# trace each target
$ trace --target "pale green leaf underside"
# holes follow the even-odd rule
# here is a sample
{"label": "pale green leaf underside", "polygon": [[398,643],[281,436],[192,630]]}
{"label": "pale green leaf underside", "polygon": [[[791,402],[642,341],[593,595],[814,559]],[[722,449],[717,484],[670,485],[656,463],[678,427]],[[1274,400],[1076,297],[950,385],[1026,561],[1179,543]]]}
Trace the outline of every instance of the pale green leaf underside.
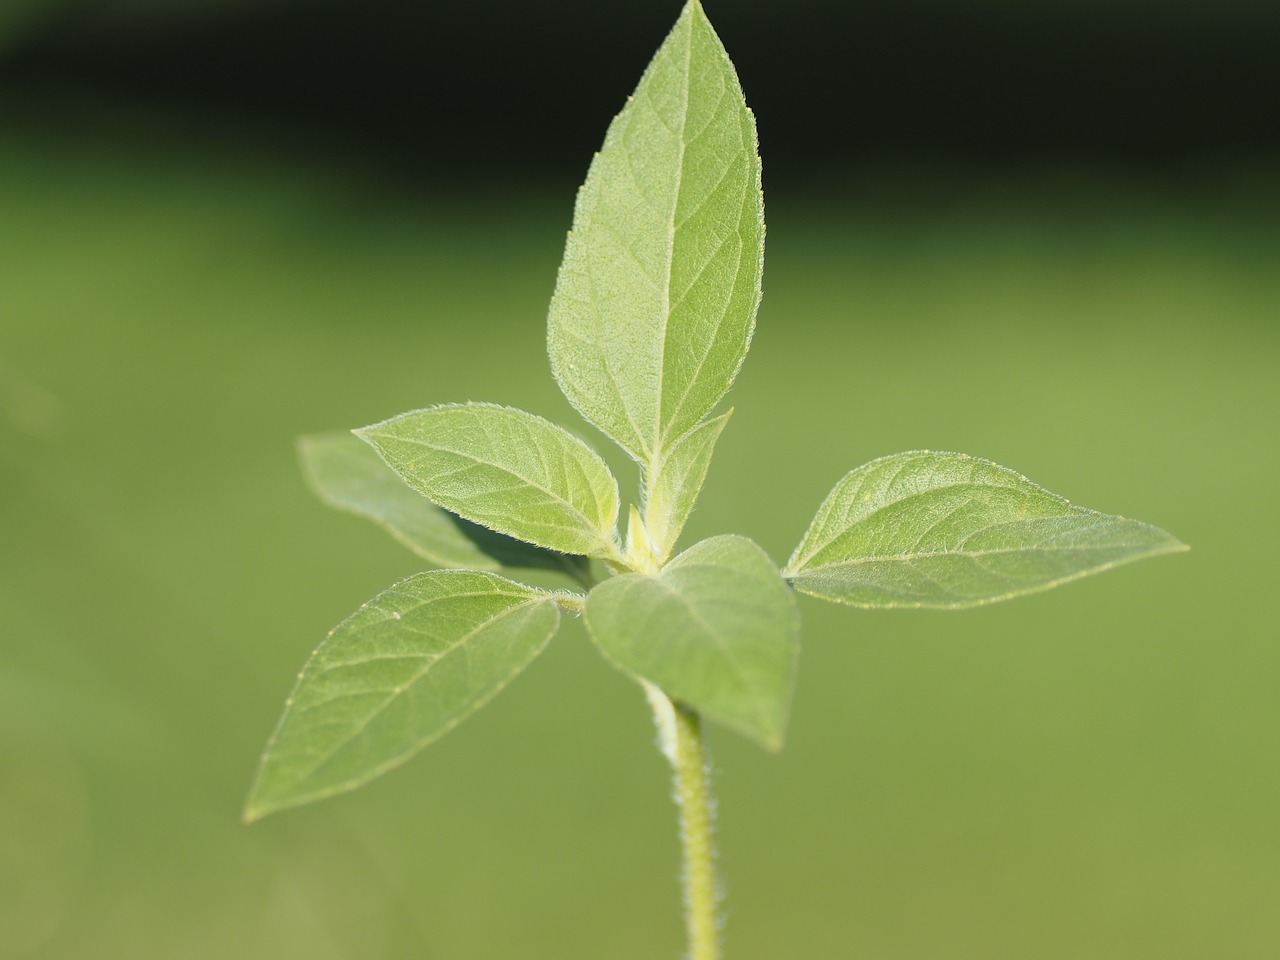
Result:
{"label": "pale green leaf underside", "polygon": [[729,411],[696,427],[674,443],[648,478],[648,499],[645,510],[646,525],[654,553],[660,563],[666,561],[692,511],[706,476],[715,445],[733,411]]}
{"label": "pale green leaf underside", "polygon": [[347,431],[301,437],[298,442],[299,455],[307,481],[322,501],[334,507],[370,519],[386,529],[399,542],[430,563],[442,567],[498,571],[505,567],[545,568],[580,577],[586,558],[547,550],[492,531],[446,511],[406,485],[369,444]]}
{"label": "pale green leaf underside", "polygon": [[559,625],[559,610],[554,597],[483,571],[430,571],[402,580],[369,602],[330,633],[305,666],[264,755],[246,809],[246,820],[353,789],[399,764],[450,729],[489,700],[543,649]]}
{"label": "pale green leaf underside", "polygon": [[964,454],[917,451],[880,458],[847,474],[826,499],[783,574],[797,590],[826,599],[862,607],[962,608],[993,602],[1041,590],[1144,557],[1187,549],[1167,532],[1148,524],[1077,507],[1005,467]]}
{"label": "pale green leaf underside", "polygon": [[525,412],[489,404],[471,403],[439,406],[407,413],[356,431],[410,487],[463,518],[503,534],[558,552],[609,558],[617,555],[614,530],[619,507],[617,483],[602,459],[583,442],[549,421]]}
{"label": "pale green leaf underside", "polygon": [[667,445],[701,421],[728,391],[748,349],[760,296],[764,227],[755,126],[730,60],[696,0],[691,1],[649,66],[631,99],[613,122],[582,186],[549,314],[548,343],[552,372],[568,399],[587,418],[642,463],[651,464]]}
{"label": "pale green leaf underside", "polygon": [[765,552],[749,539],[730,535],[703,540],[683,552],[655,576],[632,574],[612,578],[595,588],[588,597],[585,616],[590,633],[607,657],[619,667],[656,685],[673,698],[775,751],[782,745],[798,663],[799,623],[794,596]]}

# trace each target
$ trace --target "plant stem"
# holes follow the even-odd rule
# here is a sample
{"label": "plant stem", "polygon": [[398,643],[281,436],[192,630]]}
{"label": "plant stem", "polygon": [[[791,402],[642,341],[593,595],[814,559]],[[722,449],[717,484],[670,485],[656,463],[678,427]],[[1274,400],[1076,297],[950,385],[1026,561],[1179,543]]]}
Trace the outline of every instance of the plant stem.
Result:
{"label": "plant stem", "polygon": [[680,830],[683,858],[682,874],[688,944],[687,960],[718,960],[721,956],[719,934],[718,893],[713,835],[713,805],[706,752],[698,713],[672,701],[658,688],[646,683],[644,687],[654,712],[660,735],[662,750],[672,765],[675,778],[675,793],[680,812]]}

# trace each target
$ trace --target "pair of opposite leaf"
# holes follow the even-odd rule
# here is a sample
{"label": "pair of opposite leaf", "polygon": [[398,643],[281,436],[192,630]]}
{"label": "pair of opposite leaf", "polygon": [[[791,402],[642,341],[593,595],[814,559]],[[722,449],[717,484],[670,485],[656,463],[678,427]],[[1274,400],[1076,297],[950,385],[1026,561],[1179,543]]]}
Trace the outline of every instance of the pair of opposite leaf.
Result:
{"label": "pair of opposite leaf", "polygon": [[[610,662],[679,701],[773,750],[781,747],[797,665],[800,626],[793,591],[861,607],[968,607],[1039,590],[1128,561],[1183,548],[1171,535],[1148,525],[1075,507],[1004,467],[962,454],[915,452],[886,457],[854,470],[837,484],[782,572],[750,539],[730,535],[706,539],[671,558],[729,414],[711,417],[745,359],[760,298],[764,226],[755,128],[732,65],[697,1],[691,0],[621,113],[614,120],[582,186],[548,318],[548,349],[554,378],[575,409],[638,462],[642,478],[642,509],[630,508],[622,542],[618,486],[606,463],[583,441],[539,416],[495,405],[467,403],[418,410],[348,434],[304,438],[300,447],[305,470],[320,496],[336,507],[368,516],[438,569],[409,577],[377,596],[335,629],[307,663],[262,760],[246,813],[251,818],[354,788],[404,760],[482,706],[541,651],[556,631],[562,609],[584,614],[590,634]],[[547,592],[498,575],[512,568],[542,568],[563,573],[580,591]],[[597,585],[592,559],[616,574]]]}

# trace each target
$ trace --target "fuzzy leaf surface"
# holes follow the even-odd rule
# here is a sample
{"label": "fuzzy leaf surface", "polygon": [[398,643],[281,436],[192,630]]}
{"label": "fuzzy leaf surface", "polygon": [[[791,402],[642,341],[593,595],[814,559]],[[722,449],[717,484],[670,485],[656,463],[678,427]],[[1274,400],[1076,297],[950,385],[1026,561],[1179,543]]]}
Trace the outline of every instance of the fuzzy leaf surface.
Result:
{"label": "fuzzy leaf surface", "polygon": [[667,446],[702,420],[728,391],[748,350],[760,297],[764,231],[756,130],[733,67],[697,0],[690,0],[620,114],[615,118],[581,188],[549,315],[548,344],[553,375],[570,402],[587,418],[642,463],[653,464]]}
{"label": "fuzzy leaf surface", "polygon": [[774,751],[782,746],[798,663],[799,621],[794,596],[763,549],[744,537],[729,535],[701,541],[678,556],[656,575],[627,574],[604,581],[587,596],[586,623],[595,642],[615,665],[660,687],[668,695]]}
{"label": "fuzzy leaf surface", "polygon": [[406,485],[369,444],[347,431],[301,437],[297,444],[305,478],[319,498],[330,506],[374,521],[410,550],[435,566],[496,571],[506,567],[544,568],[579,577],[585,567],[585,558],[551,551],[500,534],[464,519],[440,507]]}
{"label": "fuzzy leaf surface", "polygon": [[614,528],[619,508],[618,485],[603,460],[583,442],[555,424],[526,412],[490,404],[470,403],[439,406],[413,411],[356,431],[410,487],[451,512],[492,530],[561,553],[613,558],[617,553]]}
{"label": "fuzzy leaf surface", "polygon": [[645,511],[647,528],[654,552],[661,563],[667,559],[692,511],[705,479],[716,442],[732,414],[732,410],[696,427],[672,445],[649,477],[649,497]]}
{"label": "fuzzy leaf surface", "polygon": [[1003,466],[964,454],[915,451],[878,459],[847,474],[826,499],[784,572],[796,590],[833,601],[863,607],[963,608],[984,604],[1042,590],[1131,561],[1187,548],[1168,533],[1145,523],[1077,507]]}
{"label": "fuzzy leaf surface", "polygon": [[543,649],[559,625],[559,609],[553,596],[482,571],[429,571],[404,579],[373,599],[331,632],[306,664],[263,757],[246,809],[246,820],[350,790],[400,764],[487,702]]}

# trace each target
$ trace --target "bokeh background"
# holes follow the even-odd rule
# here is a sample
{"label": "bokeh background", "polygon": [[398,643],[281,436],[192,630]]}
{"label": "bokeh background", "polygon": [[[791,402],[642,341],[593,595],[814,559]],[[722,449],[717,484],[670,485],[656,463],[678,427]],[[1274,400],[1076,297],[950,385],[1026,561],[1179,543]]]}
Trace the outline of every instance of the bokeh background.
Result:
{"label": "bokeh background", "polygon": [[[318,505],[295,469],[295,435],[360,425],[431,402],[483,399],[534,409],[598,441],[555,390],[544,357],[544,319],[576,187],[604,130],[679,10],[677,1],[456,4],[339,0],[4,0],[0,5],[0,957],[75,959],[652,960],[681,952],[673,807],[641,695],[597,657],[577,622],[493,704],[403,768],[359,792],[243,828],[239,812],[258,754],[301,663],[331,625],[418,563],[378,530]],[[837,477],[874,456],[917,447],[962,450],[1004,462],[1082,504],[1164,525],[1195,549],[1052,592],[964,614],[857,612],[802,599],[806,643],[788,748],[777,757],[713,732],[732,960],[1176,960],[1280,957],[1280,665],[1275,552],[1280,425],[1280,12],[1272,0],[911,0],[905,3],[707,1],[760,119],[769,226],[765,305],[691,537],[742,531],[783,561]]]}

